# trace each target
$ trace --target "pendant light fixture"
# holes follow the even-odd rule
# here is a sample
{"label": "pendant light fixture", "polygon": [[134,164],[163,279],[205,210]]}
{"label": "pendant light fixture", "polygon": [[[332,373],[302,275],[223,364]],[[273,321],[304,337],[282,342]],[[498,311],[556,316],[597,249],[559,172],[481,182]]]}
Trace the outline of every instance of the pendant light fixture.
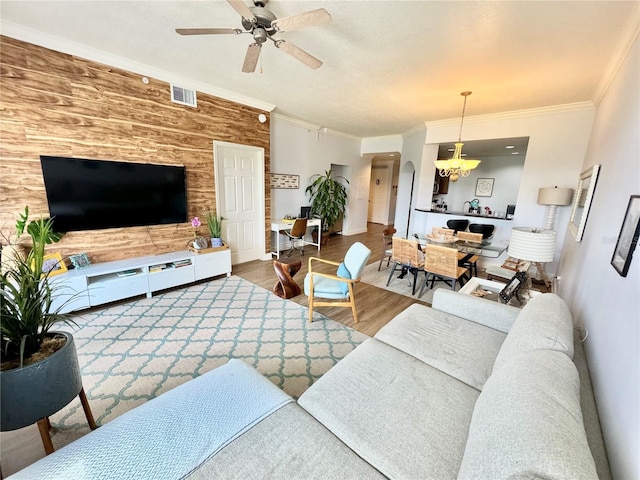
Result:
{"label": "pendant light fixture", "polygon": [[462,158],[462,146],[464,145],[461,141],[462,128],[466,106],[467,97],[473,92],[469,91],[465,91],[460,93],[464,98],[464,102],[461,121],[458,141],[455,145],[454,153],[452,158],[448,160],[437,160],[434,162],[439,172],[440,176],[445,177],[450,177],[451,182],[456,182],[461,177],[465,177],[469,176],[470,172],[480,164],[480,160],[468,160]]}

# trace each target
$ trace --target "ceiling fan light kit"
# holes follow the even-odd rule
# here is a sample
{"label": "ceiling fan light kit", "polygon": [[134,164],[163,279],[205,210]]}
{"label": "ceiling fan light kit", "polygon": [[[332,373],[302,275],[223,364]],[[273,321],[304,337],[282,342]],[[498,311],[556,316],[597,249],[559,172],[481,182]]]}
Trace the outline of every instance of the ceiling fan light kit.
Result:
{"label": "ceiling fan light kit", "polygon": [[464,145],[461,141],[461,136],[462,128],[466,106],[467,97],[473,92],[469,91],[465,91],[460,93],[464,98],[463,108],[458,141],[455,145],[454,153],[452,158],[448,160],[435,160],[434,162],[439,172],[440,176],[445,177],[450,177],[451,182],[455,182],[461,177],[466,177],[470,175],[471,170],[475,169],[482,161],[478,160],[462,159],[462,146]]}
{"label": "ceiling fan light kit", "polygon": [[236,28],[182,28],[176,29],[176,33],[186,36],[193,35],[241,34],[248,33],[252,35],[255,43],[250,44],[245,55],[242,71],[246,73],[254,72],[260,55],[262,44],[269,40],[273,41],[275,46],[312,69],[316,69],[321,66],[322,62],[290,42],[274,37],[275,34],[301,30],[306,28],[325,24],[331,22],[331,15],[323,8],[278,19],[272,12],[265,7],[269,0],[254,0],[254,7],[249,7],[241,0],[226,0],[230,5],[241,17],[241,23],[244,30]]}

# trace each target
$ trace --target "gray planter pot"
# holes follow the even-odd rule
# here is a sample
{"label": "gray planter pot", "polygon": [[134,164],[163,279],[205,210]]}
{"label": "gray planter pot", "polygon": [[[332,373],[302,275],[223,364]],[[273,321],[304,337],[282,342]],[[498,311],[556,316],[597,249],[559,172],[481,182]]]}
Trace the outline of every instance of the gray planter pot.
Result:
{"label": "gray planter pot", "polygon": [[76,352],[75,343],[71,334],[64,332],[49,332],[53,334],[64,335],[67,339],[65,345],[54,354],[40,362],[21,368],[0,372],[0,431],[6,431],[18,429],[35,423],[43,417],[47,417],[57,412],[73,400],[79,393],[82,388],[82,381]]}

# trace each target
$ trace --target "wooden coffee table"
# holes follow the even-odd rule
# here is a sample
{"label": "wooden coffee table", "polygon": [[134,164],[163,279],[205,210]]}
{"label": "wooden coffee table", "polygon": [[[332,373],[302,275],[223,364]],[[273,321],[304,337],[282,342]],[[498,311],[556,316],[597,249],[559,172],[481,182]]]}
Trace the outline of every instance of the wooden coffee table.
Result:
{"label": "wooden coffee table", "polygon": [[274,259],[273,264],[276,275],[278,279],[273,288],[273,292],[282,298],[287,299],[292,298],[300,294],[301,290],[297,283],[293,280],[293,276],[301,269],[301,260],[299,259],[279,258],[281,259]]}

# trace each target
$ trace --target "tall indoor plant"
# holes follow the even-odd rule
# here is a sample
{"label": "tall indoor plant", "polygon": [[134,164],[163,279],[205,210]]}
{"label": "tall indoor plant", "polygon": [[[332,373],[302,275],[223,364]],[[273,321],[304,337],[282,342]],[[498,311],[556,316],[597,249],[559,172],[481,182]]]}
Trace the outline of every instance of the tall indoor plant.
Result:
{"label": "tall indoor plant", "polygon": [[0,277],[0,312],[2,319],[0,326],[2,370],[0,374],[0,391],[2,408],[0,412],[0,431],[17,429],[43,420],[67,404],[82,391],[82,384],[75,346],[72,335],[65,332],[53,332],[51,328],[60,323],[70,325],[76,324],[67,316],[60,313],[64,303],[54,308],[54,302],[57,289],[62,288],[51,281],[50,272],[43,269],[45,246],[61,240],[62,234],[53,231],[53,221],[48,218],[41,218],[27,224],[28,208],[18,221],[17,232],[22,234],[25,225],[32,242],[31,251],[25,256],[17,256],[6,262]]}
{"label": "tall indoor plant", "polygon": [[346,208],[347,194],[345,186],[336,179],[344,180],[348,184],[348,180],[342,176],[333,177],[331,168],[322,175],[317,173],[311,177],[312,183],[306,188],[305,193],[309,194],[311,201],[311,213],[320,217],[322,221],[323,237],[328,238],[328,234],[337,222],[344,214]]}

